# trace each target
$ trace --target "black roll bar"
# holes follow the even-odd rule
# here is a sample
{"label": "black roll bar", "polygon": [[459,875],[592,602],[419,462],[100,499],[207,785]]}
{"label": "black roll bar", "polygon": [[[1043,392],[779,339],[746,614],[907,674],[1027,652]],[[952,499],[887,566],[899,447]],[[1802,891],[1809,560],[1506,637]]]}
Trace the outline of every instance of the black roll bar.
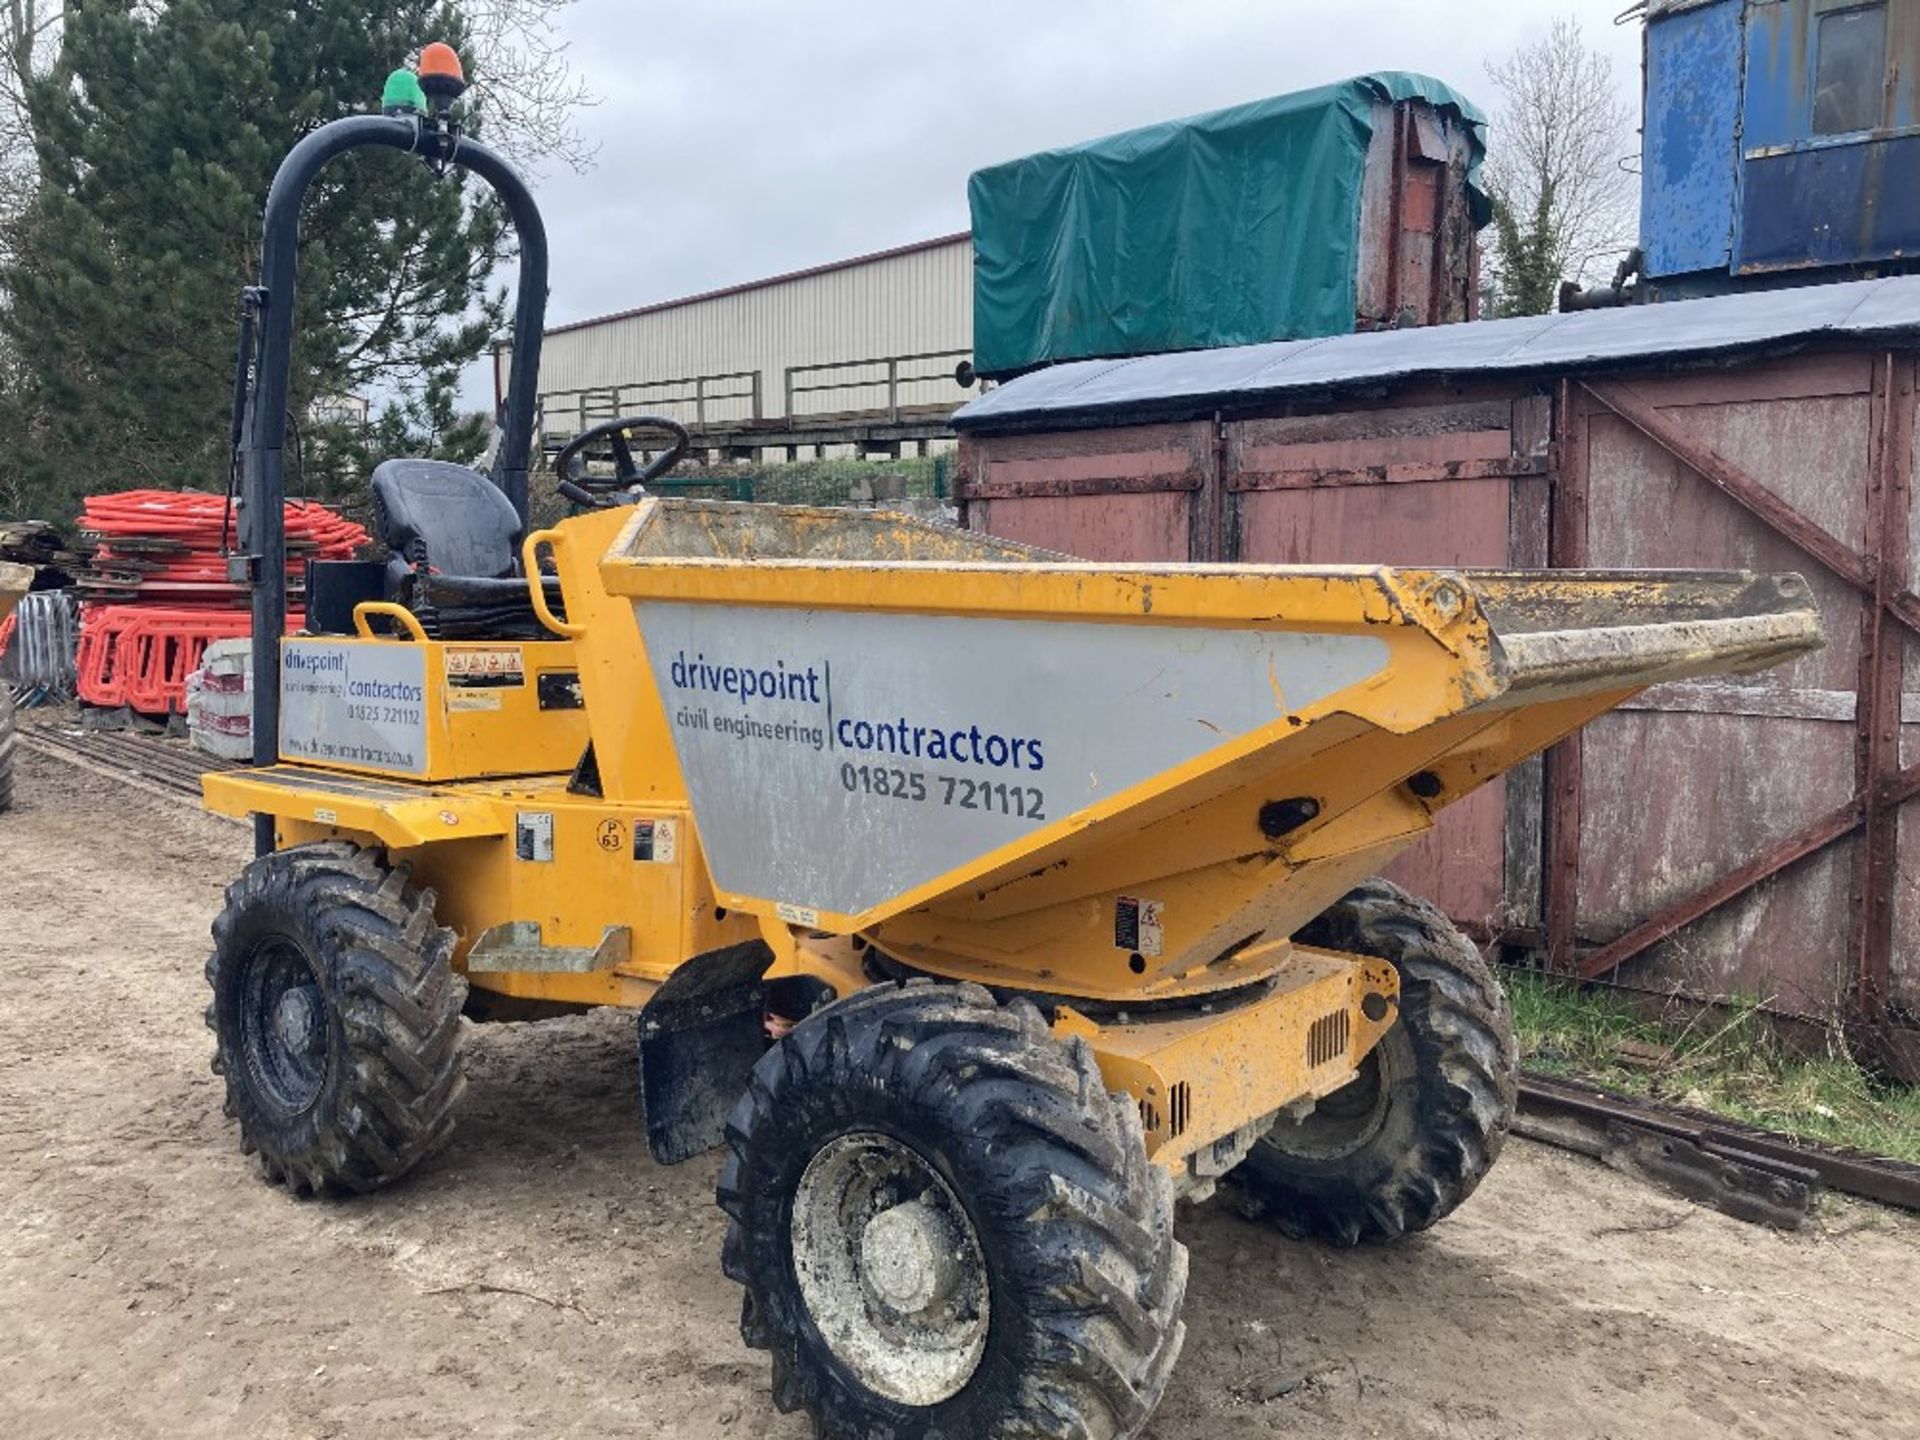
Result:
{"label": "black roll bar", "polygon": [[[242,576],[252,589],[253,764],[265,766],[277,761],[280,708],[279,646],[286,627],[284,464],[300,207],[312,180],[331,159],[354,148],[381,147],[418,154],[436,170],[459,167],[483,178],[506,205],[520,246],[512,364],[503,430],[491,477],[515,506],[524,535],[528,517],[528,476],[548,278],[548,253],[544,224],[531,193],[503,156],[440,122],[421,117],[363,115],[333,121],[300,140],[282,162],[270,187],[264,214],[260,282],[249,290],[249,305],[257,307],[259,346],[250,394],[246,374],[250,357],[243,352],[236,380],[236,425],[243,451]],[[270,854],[274,842],[272,817],[255,816],[256,852]]]}

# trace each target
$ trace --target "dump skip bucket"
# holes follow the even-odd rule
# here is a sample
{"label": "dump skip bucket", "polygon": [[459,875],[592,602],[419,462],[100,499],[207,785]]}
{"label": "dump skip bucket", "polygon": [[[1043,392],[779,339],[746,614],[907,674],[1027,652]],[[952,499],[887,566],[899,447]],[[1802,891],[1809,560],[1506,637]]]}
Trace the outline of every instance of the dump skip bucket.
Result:
{"label": "dump skip bucket", "polygon": [[[1645,686],[1706,673],[1760,669],[1818,646],[1819,625],[1806,584],[1794,575],[1506,573],[1396,569],[1086,565],[993,539],[881,514],[649,500],[601,563],[607,590],[631,601],[717,885],[737,903],[773,907],[792,923],[861,931],[913,913],[906,942],[1027,969],[1047,930],[1133,925],[1123,950],[1169,980],[1252,934],[1285,934],[1424,831],[1431,812]],[[1172,906],[1182,878],[1236,870],[1248,883],[1193,907]],[[1141,898],[1130,922],[1114,898]]]}

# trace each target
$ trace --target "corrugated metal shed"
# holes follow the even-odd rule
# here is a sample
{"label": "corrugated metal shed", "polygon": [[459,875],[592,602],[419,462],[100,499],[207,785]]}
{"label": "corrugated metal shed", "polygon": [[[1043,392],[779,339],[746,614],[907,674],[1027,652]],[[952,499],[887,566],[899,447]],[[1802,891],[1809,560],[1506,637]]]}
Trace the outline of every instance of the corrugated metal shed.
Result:
{"label": "corrugated metal shed", "polygon": [[[950,377],[955,363],[972,345],[972,255],[969,235],[957,235],[553,328],[545,335],[539,387],[549,415],[562,422],[573,398],[619,386],[661,385],[702,377],[732,377],[732,383],[715,385],[708,420],[746,419],[752,415],[749,376],[758,376],[761,411],[768,416],[787,414],[785,378],[790,369],[894,357],[954,352],[940,373],[945,377],[902,388],[901,405],[951,404],[959,392]],[[811,390],[796,397],[795,413],[822,413],[879,403],[851,388],[843,394]],[[801,377],[805,385],[844,381],[851,387],[886,379],[884,365]],[[495,365],[503,384],[509,352],[502,352]]]}
{"label": "corrugated metal shed", "polygon": [[1515,375],[1600,369],[1644,359],[1683,360],[1785,349],[1823,338],[1920,338],[1920,276],[1732,295],[1700,300],[1107,361],[1067,364],[1022,377],[967,404],[953,419],[962,432],[1099,422],[1122,412],[1136,421],[1276,399],[1299,392],[1336,391],[1421,378]]}

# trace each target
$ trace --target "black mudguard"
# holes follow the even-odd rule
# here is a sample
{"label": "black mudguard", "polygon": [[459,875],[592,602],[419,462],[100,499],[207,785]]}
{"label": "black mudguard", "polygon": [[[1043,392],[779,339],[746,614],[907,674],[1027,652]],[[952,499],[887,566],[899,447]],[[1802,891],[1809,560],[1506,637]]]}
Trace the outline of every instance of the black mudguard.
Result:
{"label": "black mudguard", "polygon": [[765,943],[755,941],[700,956],[677,969],[639,1014],[639,1055],[645,1119],[652,1156],[663,1165],[677,1164],[722,1144],[727,1117],[746,1086],[748,1075],[768,1046],[765,1024],[767,985],[763,977],[774,957]]}

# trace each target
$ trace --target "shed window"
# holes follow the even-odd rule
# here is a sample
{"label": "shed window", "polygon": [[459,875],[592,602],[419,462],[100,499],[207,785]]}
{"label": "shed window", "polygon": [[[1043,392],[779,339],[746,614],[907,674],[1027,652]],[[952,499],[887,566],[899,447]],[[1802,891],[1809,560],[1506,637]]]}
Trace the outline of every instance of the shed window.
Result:
{"label": "shed window", "polygon": [[1875,129],[1881,124],[1886,72],[1886,5],[1830,12],[1818,17],[1817,68],[1812,127],[1814,134],[1841,134]]}

